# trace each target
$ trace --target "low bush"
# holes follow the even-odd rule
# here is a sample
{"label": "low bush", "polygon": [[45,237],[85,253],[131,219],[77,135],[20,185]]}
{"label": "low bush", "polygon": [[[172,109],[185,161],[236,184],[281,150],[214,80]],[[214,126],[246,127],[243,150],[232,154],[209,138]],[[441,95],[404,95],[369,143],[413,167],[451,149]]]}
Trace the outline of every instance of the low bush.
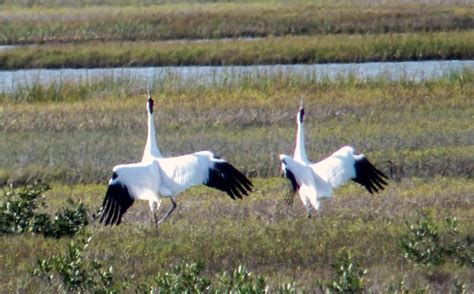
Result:
{"label": "low bush", "polygon": [[456,218],[447,218],[444,226],[435,223],[431,217],[429,215],[421,217],[415,224],[407,224],[409,230],[403,238],[398,242],[403,251],[406,258],[418,265],[425,266],[439,266],[445,263],[448,258],[461,265],[474,266],[474,236],[470,235],[463,235],[457,228],[458,222]]}
{"label": "low bush", "polygon": [[201,273],[205,266],[201,263],[185,263],[183,264],[177,265],[172,268],[171,272],[160,273],[153,279],[152,286],[143,284],[138,288],[139,292],[164,293],[203,293],[209,291],[211,286],[210,280],[201,276]]}
{"label": "low bush", "polygon": [[0,235],[9,234],[19,234],[27,232],[31,232],[49,237],[59,238],[65,236],[73,236],[82,228],[88,224],[88,211],[85,205],[81,202],[75,202],[69,199],[68,202],[71,207],[55,213],[54,219],[51,219],[50,215],[45,213],[38,213],[37,210],[41,208],[46,208],[47,206],[44,200],[44,192],[48,191],[50,188],[47,184],[40,181],[27,184],[22,189],[16,189],[10,186],[2,193],[5,200],[0,207]]}
{"label": "low bush", "polygon": [[218,276],[218,281],[216,289],[216,293],[247,293],[251,294],[256,293],[263,293],[267,291],[267,288],[265,280],[263,276],[256,275],[248,271],[244,266],[240,265],[238,268],[231,273],[226,272],[226,271],[219,275]]}
{"label": "low bush", "polygon": [[338,253],[336,262],[334,262],[331,266],[335,274],[333,280],[325,282],[318,281],[321,291],[325,293],[363,293],[366,286],[366,281],[364,277],[367,273],[367,269],[362,269],[358,262],[354,261],[350,251],[344,248]]}
{"label": "low bush", "polygon": [[84,234],[76,241],[71,241],[65,253],[63,254],[54,255],[50,258],[46,259],[38,259],[36,268],[34,269],[33,274],[49,282],[52,287],[56,287],[58,290],[65,289],[71,292],[110,293],[117,293],[128,287],[128,278],[122,282],[118,282],[114,275],[112,266],[104,270],[102,263],[95,259],[88,261],[84,256],[84,252],[88,247],[91,237]]}

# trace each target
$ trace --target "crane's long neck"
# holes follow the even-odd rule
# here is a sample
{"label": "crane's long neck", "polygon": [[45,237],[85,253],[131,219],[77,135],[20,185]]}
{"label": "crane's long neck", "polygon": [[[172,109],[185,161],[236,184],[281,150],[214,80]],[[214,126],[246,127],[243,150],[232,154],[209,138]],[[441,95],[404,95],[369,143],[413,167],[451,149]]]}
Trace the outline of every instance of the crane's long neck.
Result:
{"label": "crane's long neck", "polygon": [[307,156],[305,151],[304,130],[304,126],[303,122],[298,122],[298,128],[296,138],[296,144],[294,154],[294,159],[298,161],[307,162],[308,162]]}
{"label": "crane's long neck", "polygon": [[151,159],[154,157],[162,157],[160,152],[157,146],[156,135],[154,121],[153,113],[148,112],[148,131],[146,144],[143,156],[142,161],[148,161],[146,160]]}

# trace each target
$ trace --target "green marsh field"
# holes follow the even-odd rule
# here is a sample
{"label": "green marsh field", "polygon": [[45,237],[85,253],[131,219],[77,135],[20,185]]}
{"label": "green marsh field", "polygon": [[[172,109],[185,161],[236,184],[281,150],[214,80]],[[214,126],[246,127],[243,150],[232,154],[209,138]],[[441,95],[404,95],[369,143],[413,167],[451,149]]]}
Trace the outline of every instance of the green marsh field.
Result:
{"label": "green marsh field", "polygon": [[[34,274],[42,260],[65,253],[85,235],[91,239],[76,265],[98,259],[104,269],[112,268],[110,281],[127,284],[115,291],[129,293],[163,289],[164,276],[176,265],[202,263],[201,275],[214,285],[223,284],[222,271],[232,272],[240,265],[265,280],[265,287],[235,288],[244,293],[260,293],[265,288],[271,293],[309,293],[338,292],[334,286],[341,252],[350,252],[352,260],[365,272],[350,273],[364,284],[355,293],[469,293],[474,291],[474,115],[474,71],[468,68],[433,80],[414,82],[408,77],[394,82],[383,77],[366,80],[356,76],[316,82],[289,74],[201,86],[172,79],[153,82],[152,95],[155,99],[157,138],[161,151],[168,157],[208,149],[228,160],[252,179],[255,191],[243,200],[233,201],[225,194],[202,186],[185,191],[178,199],[176,212],[156,230],[152,224],[148,203],[139,200],[130,208],[119,227],[103,227],[91,217],[101,205],[113,165],[140,161],[146,138],[146,84],[133,79],[26,85],[0,95],[0,205],[5,211],[9,184],[19,188],[40,178],[53,188],[45,193],[41,212],[51,215],[68,205],[68,199],[82,202],[89,210],[89,223],[81,234],[72,237],[52,238],[30,232],[0,234],[0,292],[43,293],[68,291],[57,272],[51,282]],[[97,6],[87,2],[45,0],[23,5],[12,1],[0,1],[0,43],[26,46],[0,51],[0,69],[157,65],[205,65],[424,60],[429,59],[473,59],[473,6],[467,2],[407,4],[403,1],[378,6],[376,1],[309,2],[243,1],[228,3],[202,3],[182,1],[162,4],[139,0],[103,1]],[[343,145],[354,145],[391,178],[387,189],[374,196],[353,182],[336,191],[333,200],[323,202],[320,215],[307,220],[302,202],[297,199],[291,207],[282,202],[290,184],[280,174],[279,153],[292,154],[296,132],[296,113],[302,96],[305,102],[306,149],[312,161],[324,158]],[[415,261],[402,244],[425,218],[439,235],[423,244],[426,263]],[[84,288],[83,292],[110,293],[112,288]],[[446,229],[454,218],[458,221],[455,231]],[[213,290],[207,292],[230,293],[230,288]],[[441,261],[435,260],[434,253],[444,254]],[[164,199],[163,212],[172,204]],[[447,245],[439,253],[435,244]]]}

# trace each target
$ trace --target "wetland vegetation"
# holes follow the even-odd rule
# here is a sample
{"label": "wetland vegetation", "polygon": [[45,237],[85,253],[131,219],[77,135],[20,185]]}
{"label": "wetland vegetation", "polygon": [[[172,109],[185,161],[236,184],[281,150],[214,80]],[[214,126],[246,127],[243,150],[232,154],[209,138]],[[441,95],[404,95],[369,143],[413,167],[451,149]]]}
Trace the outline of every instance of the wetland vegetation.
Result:
{"label": "wetland vegetation", "polygon": [[[134,206],[125,217],[124,224],[116,228],[103,228],[94,223],[87,227],[92,236],[86,256],[101,260],[105,267],[113,266],[115,274],[121,279],[135,275],[134,284],[151,282],[155,275],[183,262],[205,261],[203,274],[210,278],[243,264],[251,271],[264,276],[270,289],[276,290],[281,281],[294,281],[300,289],[317,287],[317,281],[332,277],[331,263],[336,260],[338,251],[346,248],[367,272],[365,277],[368,289],[383,291],[403,281],[408,289],[448,290],[461,280],[467,288],[474,275],[471,266],[457,266],[452,260],[435,267],[418,267],[403,257],[403,251],[397,243],[409,230],[405,222],[415,223],[421,215],[431,215],[436,223],[456,216],[462,236],[472,236],[472,193],[474,130],[470,121],[473,108],[473,72],[466,72],[444,78],[417,83],[405,81],[391,82],[384,80],[342,80],[317,84],[288,77],[261,79],[227,87],[178,87],[172,82],[160,84],[152,91],[157,103],[158,140],[164,154],[171,155],[206,149],[217,152],[254,178],[256,191],[243,201],[233,202],[224,195],[203,187],[189,190],[180,199],[177,213],[157,231],[151,226],[147,204]],[[66,84],[59,87],[29,89],[3,96],[0,114],[3,123],[1,131],[1,182],[23,183],[39,177],[52,182],[53,189],[46,193],[49,214],[65,206],[69,197],[85,204],[92,212],[98,208],[104,194],[111,167],[118,163],[140,160],[146,133],[145,95],[143,87],[105,83],[96,85]],[[343,144],[353,143],[393,179],[382,195],[370,195],[357,185],[351,184],[339,191],[333,201],[323,203],[322,215],[309,221],[305,218],[302,206],[298,201],[290,208],[281,201],[288,187],[285,179],[279,178],[278,153],[291,153],[295,134],[295,115],[301,95],[304,95],[307,112],[308,155],[315,160],[324,156]],[[48,289],[48,284],[30,274],[36,259],[51,256],[50,252],[65,250],[69,240],[53,240],[25,233],[20,236],[1,236],[0,241],[3,251],[1,263],[9,269],[2,272],[7,290]]]}
{"label": "wetland vegetation", "polygon": [[[223,79],[207,85],[192,84],[174,77],[152,81],[152,91],[156,104],[156,122],[159,147],[166,156],[207,149],[217,152],[251,177],[256,190],[243,201],[231,201],[225,194],[203,187],[192,188],[179,198],[177,212],[157,230],[151,225],[148,205],[142,201],[130,208],[119,227],[101,227],[90,217],[100,206],[113,165],[140,160],[146,136],[146,82],[130,77],[116,80],[105,77],[94,80],[25,85],[0,94],[0,185],[20,186],[43,178],[53,189],[40,190],[44,204],[35,208],[42,226],[7,227],[16,220],[13,207],[35,220],[25,201],[15,202],[11,195],[24,195],[5,186],[0,193],[0,284],[3,292],[49,292],[60,289],[95,291],[109,290],[147,292],[152,288],[183,290],[186,286],[225,292],[238,284],[253,294],[266,287],[272,292],[316,291],[346,289],[393,293],[454,292],[473,292],[474,224],[474,129],[471,118],[474,111],[474,72],[469,68],[437,78],[416,82],[408,78],[394,81],[381,77],[368,79],[352,76],[318,80],[286,74],[243,78],[232,83]],[[346,1],[237,1],[216,4],[211,1],[164,1],[142,0],[99,1],[45,0],[18,1],[0,0],[0,44],[29,44],[0,52],[0,68],[84,67],[163,64],[254,64],[367,61],[372,60],[473,59],[473,5],[468,1],[429,1],[420,5],[405,1]],[[301,203],[297,201],[290,207],[282,202],[289,185],[280,175],[279,154],[293,151],[296,127],[295,118],[301,96],[305,100],[307,153],[312,160],[323,158],[342,145],[353,144],[392,179],[385,192],[373,196],[354,183],[339,189],[332,201],[323,202],[320,216],[307,220]],[[77,233],[76,222],[87,230],[74,237],[50,238]],[[260,39],[224,39],[255,36]]]}
{"label": "wetland vegetation", "polygon": [[99,4],[76,7],[53,1],[31,1],[31,7],[11,4],[7,1],[0,12],[0,44],[29,44],[33,47],[8,49],[0,53],[0,65],[2,69],[55,67],[101,67],[155,65],[201,65],[341,62],[421,60],[432,59],[471,59],[473,53],[474,5],[467,3],[438,3],[416,4],[402,1],[391,4],[379,5],[370,1],[342,1],[338,6],[328,1],[315,2],[303,1],[292,3],[275,1],[236,3],[188,3],[155,5],[149,1],[147,6]]}

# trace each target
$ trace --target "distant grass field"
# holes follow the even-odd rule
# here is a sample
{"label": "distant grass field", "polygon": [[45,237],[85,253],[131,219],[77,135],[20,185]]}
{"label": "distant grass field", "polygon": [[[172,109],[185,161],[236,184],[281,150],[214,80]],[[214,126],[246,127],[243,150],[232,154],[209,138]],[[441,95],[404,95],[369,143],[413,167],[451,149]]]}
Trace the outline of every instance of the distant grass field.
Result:
{"label": "distant grass field", "polygon": [[218,40],[202,42],[100,42],[73,44],[37,45],[0,51],[0,69],[37,68],[79,68],[135,66],[207,65],[290,64],[303,63],[352,62],[381,61],[393,61],[446,59],[474,59],[474,30],[455,32],[415,33],[362,35],[348,35],[344,34],[334,35],[301,36],[274,37],[252,40]]}
{"label": "distant grass field", "polygon": [[210,39],[245,37],[258,37],[292,35],[392,33],[463,30],[474,28],[474,5],[470,4],[415,4],[406,2],[378,5],[359,5],[357,1],[347,1],[333,6],[326,1],[313,3],[302,2],[296,3],[242,3],[172,4],[145,6],[111,6],[57,7],[47,8],[40,6],[25,8],[7,5],[0,6],[0,44],[25,44],[51,42],[118,41],[162,40],[175,39]]}

